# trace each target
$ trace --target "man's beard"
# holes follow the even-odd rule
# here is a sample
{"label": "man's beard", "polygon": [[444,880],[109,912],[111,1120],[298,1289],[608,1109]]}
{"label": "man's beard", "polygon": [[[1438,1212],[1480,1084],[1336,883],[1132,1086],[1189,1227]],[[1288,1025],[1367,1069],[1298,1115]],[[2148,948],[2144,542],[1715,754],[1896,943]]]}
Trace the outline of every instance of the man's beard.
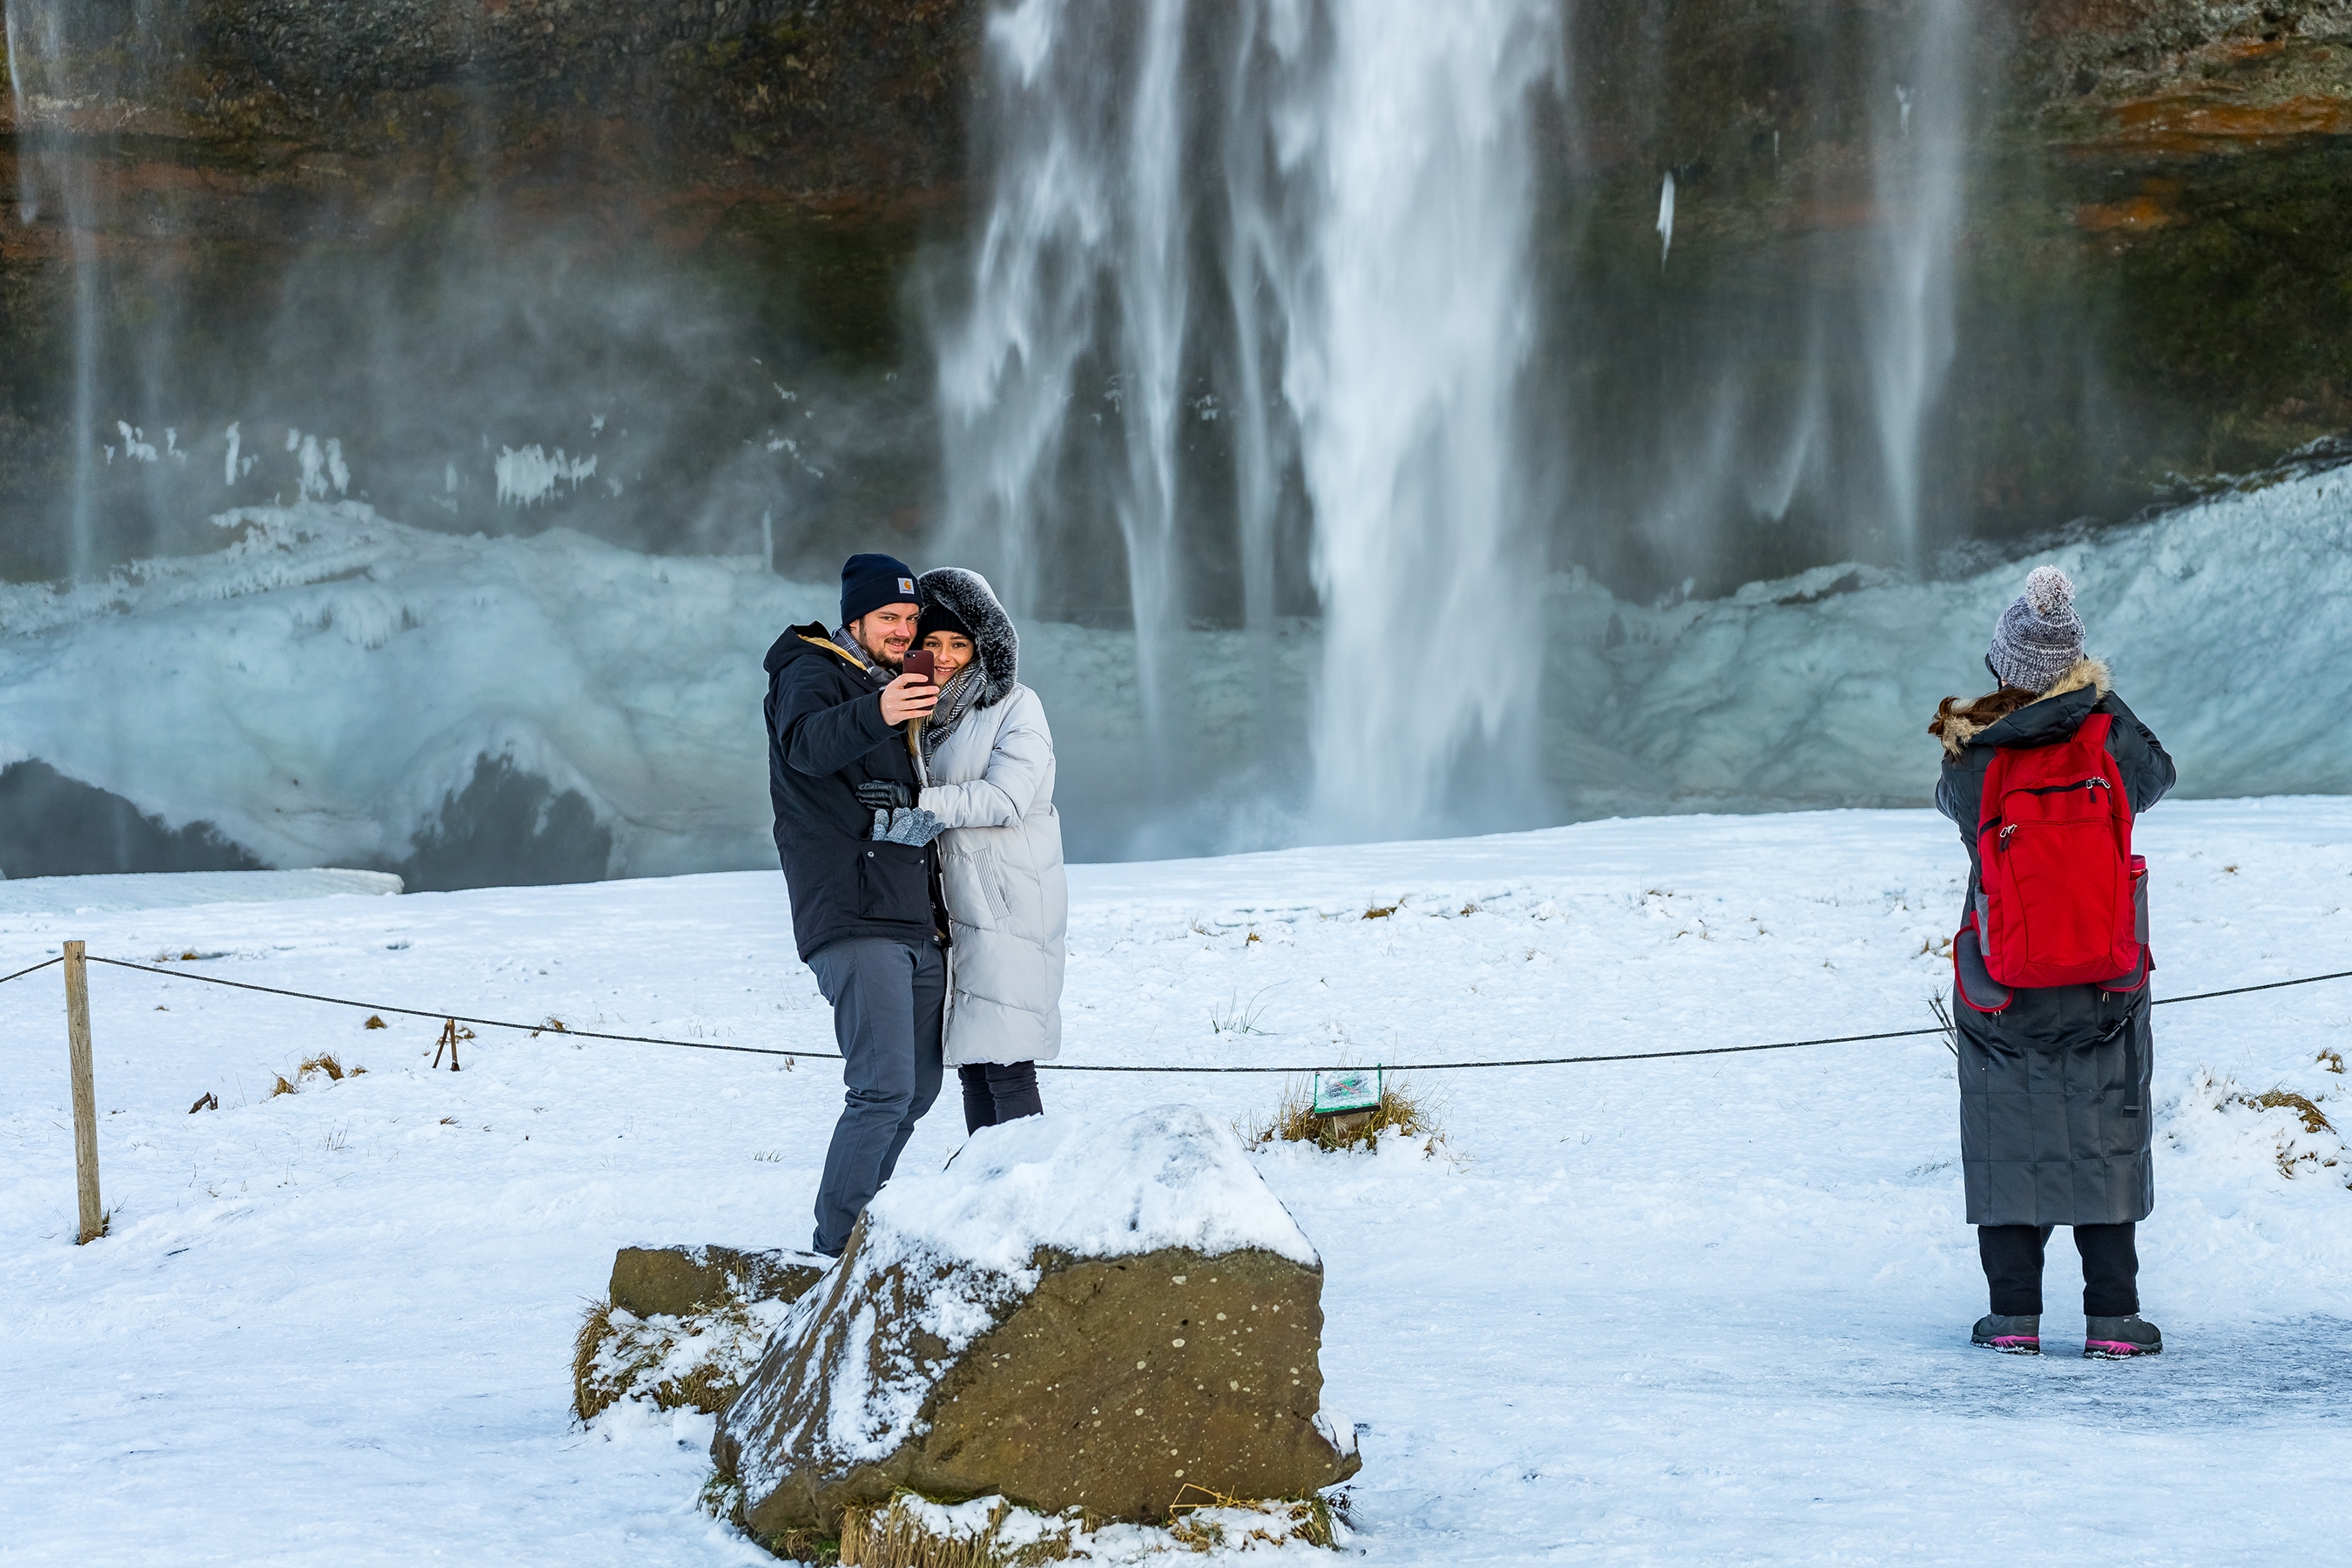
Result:
{"label": "man's beard", "polygon": [[901,670],[906,651],[912,647],[911,639],[895,657],[881,648],[866,642],[861,626],[853,635],[862,651],[876,664],[894,671]]}

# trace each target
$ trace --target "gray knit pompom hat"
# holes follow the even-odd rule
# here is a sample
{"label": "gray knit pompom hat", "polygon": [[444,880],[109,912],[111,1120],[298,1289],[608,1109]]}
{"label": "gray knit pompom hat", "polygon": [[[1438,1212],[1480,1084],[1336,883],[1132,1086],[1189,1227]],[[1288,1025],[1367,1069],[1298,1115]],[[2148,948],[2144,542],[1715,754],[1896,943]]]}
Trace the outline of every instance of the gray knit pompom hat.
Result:
{"label": "gray knit pompom hat", "polygon": [[2004,610],[1996,626],[1988,653],[1988,662],[1995,675],[2007,686],[2039,693],[2050,689],[2084,656],[2084,627],[2072,605],[2074,588],[2063,573],[2053,565],[2037,566],[2029,575],[2023,593]]}

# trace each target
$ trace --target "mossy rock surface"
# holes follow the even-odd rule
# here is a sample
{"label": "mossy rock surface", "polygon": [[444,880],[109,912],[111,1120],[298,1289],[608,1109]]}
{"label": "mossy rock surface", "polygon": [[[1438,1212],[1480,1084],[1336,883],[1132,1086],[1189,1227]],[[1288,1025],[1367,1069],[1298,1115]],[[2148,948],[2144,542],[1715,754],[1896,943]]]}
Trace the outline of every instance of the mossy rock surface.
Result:
{"label": "mossy rock surface", "polygon": [[619,1248],[611,1275],[609,1293],[613,1304],[640,1317],[658,1315],[685,1316],[730,1300],[795,1300],[821,1279],[830,1260],[814,1255],[783,1249],[751,1250],[710,1244]]}

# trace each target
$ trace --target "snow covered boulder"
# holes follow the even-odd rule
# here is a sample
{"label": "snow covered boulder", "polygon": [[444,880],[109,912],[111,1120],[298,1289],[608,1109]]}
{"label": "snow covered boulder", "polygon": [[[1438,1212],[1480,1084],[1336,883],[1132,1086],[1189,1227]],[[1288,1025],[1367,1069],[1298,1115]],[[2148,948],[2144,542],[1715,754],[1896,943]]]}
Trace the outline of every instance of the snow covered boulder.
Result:
{"label": "snow covered boulder", "polygon": [[796,1529],[836,1532],[844,1507],[884,1502],[900,1487],[930,1498],[1002,1497],[1049,1513],[1074,1508],[1112,1521],[1162,1521],[1188,1486],[1238,1498],[1306,1498],[1357,1470],[1351,1427],[1321,1410],[1319,1257],[1265,1184],[1234,1134],[1195,1108],[1178,1105],[1103,1123],[1032,1117],[977,1133],[938,1174],[898,1176],[868,1207],[835,1273],[796,1304],[717,1429],[712,1451],[721,1481],[739,1489],[740,1522],[762,1540]]}

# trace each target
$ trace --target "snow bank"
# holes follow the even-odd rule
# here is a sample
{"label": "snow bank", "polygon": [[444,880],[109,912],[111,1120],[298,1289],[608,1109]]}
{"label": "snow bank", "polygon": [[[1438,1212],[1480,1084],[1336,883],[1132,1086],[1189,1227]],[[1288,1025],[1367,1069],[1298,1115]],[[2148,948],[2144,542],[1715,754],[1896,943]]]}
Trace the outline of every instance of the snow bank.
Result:
{"label": "snow bank", "polygon": [[339,896],[383,896],[402,893],[401,878],[383,872],[325,868],[292,871],[170,873],[34,878],[0,881],[0,914],[110,912],[192,907],[220,903],[271,902]]}
{"label": "snow bank", "polygon": [[937,1174],[894,1180],[869,1205],[869,1224],[886,1225],[903,1242],[1034,1283],[1030,1259],[1041,1247],[1089,1258],[1130,1256],[1172,1247],[1212,1256],[1246,1249],[1262,1249],[1309,1267],[1320,1267],[1316,1250],[1257,1173],[1235,1134],[1192,1105],[1158,1107],[1107,1124],[1066,1117],[1027,1117],[976,1134]]}
{"label": "snow bank", "polygon": [[2340,791],[2352,773],[2352,734],[2335,717],[2352,697],[2352,648],[2339,607],[2352,590],[2352,468],[2341,468],[2210,501],[1950,582],[1916,583],[1863,566],[1827,566],[1780,583],[1748,585],[1727,599],[1639,610],[1574,576],[1558,584],[1547,613],[1556,640],[1547,682],[1549,770],[1583,814],[1622,809],[1924,805],[1931,794],[1936,752],[1923,733],[1940,697],[1976,694],[1991,684],[1981,662],[1992,624],[2035,564],[2059,564],[2075,582],[2090,651],[2107,659],[2122,693],[2178,758],[2183,794],[2204,798]]}

